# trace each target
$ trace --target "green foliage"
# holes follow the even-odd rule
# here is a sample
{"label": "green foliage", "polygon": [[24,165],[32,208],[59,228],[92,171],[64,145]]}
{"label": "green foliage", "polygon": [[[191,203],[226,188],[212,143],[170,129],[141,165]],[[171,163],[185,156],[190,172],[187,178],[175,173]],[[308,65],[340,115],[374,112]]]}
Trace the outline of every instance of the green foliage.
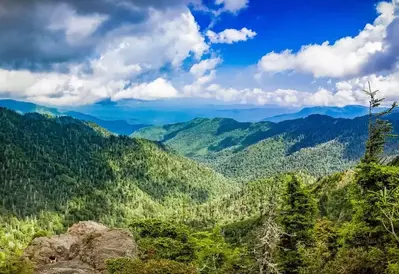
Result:
{"label": "green foliage", "polygon": [[279,258],[279,266],[287,273],[297,273],[302,264],[298,249],[300,245],[308,246],[310,244],[312,229],[315,222],[316,209],[314,200],[309,192],[295,175],[291,180],[287,182],[286,188],[283,197],[283,206],[281,212],[280,222],[285,233],[282,237],[280,245],[281,247]]}
{"label": "green foliage", "polygon": [[[335,119],[327,116],[313,115],[306,118],[276,123],[265,122],[255,123],[240,123],[230,119],[196,119],[191,122],[168,125],[161,127],[150,127],[138,131],[134,135],[142,138],[155,139],[181,154],[207,164],[219,172],[230,178],[246,182],[272,176],[284,172],[302,171],[318,177],[345,170],[354,166],[363,155],[365,150],[364,145],[367,139],[367,117],[362,117],[351,120],[347,119]],[[399,147],[399,142],[389,142],[386,147],[388,155],[394,155]],[[394,118],[399,114],[395,113],[387,117],[393,124],[396,132],[399,132],[399,120]]]}
{"label": "green foliage", "polygon": [[[33,267],[19,257],[33,238],[61,233],[71,223],[81,220],[96,220],[110,226],[129,227],[133,233],[139,248],[139,260],[121,258],[107,261],[108,272],[121,274],[140,273],[188,273],[219,274],[232,273],[251,274],[278,269],[282,273],[371,273],[399,273],[399,239],[396,234],[399,229],[399,168],[393,164],[385,166],[375,161],[362,162],[355,170],[335,173],[353,165],[364,151],[361,144],[367,140],[367,117],[349,120],[317,116],[280,123],[241,123],[228,119],[196,119],[192,122],[142,130],[141,135],[156,133],[156,139],[185,155],[201,161],[234,180],[243,181],[241,185],[233,183],[212,169],[173,153],[161,145],[145,140],[111,135],[96,125],[83,123],[69,117],[47,117],[37,114],[22,115],[0,108],[0,273],[31,273]],[[393,142],[387,144],[388,154],[394,154],[399,144]],[[377,147],[379,156],[385,138],[371,144]]]}
{"label": "green foliage", "polygon": [[[223,196],[219,199],[214,200],[202,205],[189,209],[192,213],[188,214],[196,217],[193,219],[189,217],[188,222],[193,226],[199,226],[212,227],[216,224],[229,224],[254,218],[259,218],[267,209],[267,203],[271,195],[280,195],[284,186],[291,176],[284,174],[270,178],[254,181],[246,184],[239,190],[228,195]],[[312,179],[302,174],[301,176],[307,178],[312,182]],[[277,193],[275,194],[271,189],[276,189]]]}
{"label": "green foliage", "polygon": [[140,257],[143,261],[156,260],[171,260],[190,265],[195,265],[200,273],[229,273],[238,270],[242,273],[250,267],[251,262],[246,253],[245,249],[232,246],[226,242],[220,230],[216,229],[212,231],[193,231],[183,225],[178,225],[163,221],[155,220],[147,220],[134,223],[130,226],[136,237],[140,252]]}
{"label": "green foliage", "polygon": [[137,236],[142,238],[149,237],[154,237],[152,238],[161,237],[166,237],[179,240],[184,242],[188,242],[188,235],[189,233],[188,228],[183,225],[177,225],[170,222],[163,221],[157,220],[146,220],[144,221],[139,221],[133,222],[130,226],[131,228]]}
{"label": "green foliage", "polygon": [[[300,268],[300,273],[397,273],[398,267],[399,242],[396,233],[398,229],[398,201],[397,192],[399,171],[397,167],[383,166],[373,163],[367,164],[363,163],[356,171],[355,177],[347,173],[334,175],[319,181],[313,191],[319,199],[319,208],[324,219],[318,220],[314,228],[310,246],[300,245],[299,251],[302,264]],[[339,208],[345,208],[345,218],[336,218],[337,214],[333,211],[324,209],[331,206],[331,202]],[[340,202],[345,205],[339,207]]]}
{"label": "green foliage", "polygon": [[366,149],[365,154],[362,160],[365,164],[375,163],[379,162],[384,150],[386,139],[392,132],[393,127],[391,122],[382,119],[380,118],[392,113],[398,105],[395,101],[390,108],[382,112],[376,114],[372,111],[379,107],[384,98],[377,98],[376,95],[379,91],[372,91],[370,83],[369,81],[369,89],[363,91],[370,96],[369,107],[369,123],[368,127],[369,131],[368,139],[366,145]]}
{"label": "green foliage", "polygon": [[169,222],[164,222],[156,220],[135,222],[130,226],[136,236],[137,241],[140,249],[140,257],[145,260],[154,259],[168,259],[186,263],[194,261],[195,257],[195,249],[194,245],[190,240],[190,233],[186,227],[182,225],[176,225]]}
{"label": "green foliage", "polygon": [[239,246],[245,244],[252,244],[253,239],[255,236],[254,234],[256,230],[261,224],[262,218],[257,216],[253,216],[255,217],[249,218],[244,220],[226,224],[222,228],[223,235],[226,241],[230,244],[235,246]]}
{"label": "green foliage", "polygon": [[383,189],[384,187],[391,188],[399,185],[399,167],[391,166],[382,166],[374,163],[366,164],[363,163],[359,165],[357,174],[356,175],[356,180],[362,188],[367,191],[373,191]]}
{"label": "green foliage", "polygon": [[324,273],[339,274],[372,273],[384,273],[386,265],[384,265],[385,257],[384,253],[380,250],[375,248],[350,248],[346,249],[344,248],[339,250],[336,256],[333,260],[326,264]]}
{"label": "green foliage", "polygon": [[169,152],[160,146],[150,141],[133,139],[128,137],[108,135],[97,128],[69,117],[46,117],[36,113],[21,115],[0,107],[0,209],[5,209],[0,214],[0,249],[7,258],[24,248],[34,237],[44,235],[44,230],[51,234],[61,232],[72,223],[82,220],[95,220],[111,226],[127,226],[130,220],[159,217],[178,216],[180,221],[185,207],[197,205],[235,191],[236,187],[221,175],[200,164]]}
{"label": "green foliage", "polygon": [[337,245],[338,234],[334,225],[330,220],[326,219],[321,219],[316,222],[314,229],[314,232],[312,236],[312,245],[299,244],[298,249],[300,257],[302,264],[299,269],[299,273],[307,274],[310,273],[325,273],[326,263],[332,259],[336,254],[338,250],[338,243]]}
{"label": "green foliage", "polygon": [[19,256],[17,256],[21,254],[14,254],[12,257],[8,258],[7,262],[3,264],[4,260],[2,260],[2,254],[0,251],[0,273],[5,274],[17,274],[15,273],[22,274],[33,274],[34,272],[34,268],[32,263],[28,261],[23,259]]}
{"label": "green foliage", "polygon": [[252,263],[253,263],[246,253],[247,251],[243,248],[234,248],[225,241],[220,230],[216,228],[216,229],[210,232],[201,232],[193,234],[193,241],[196,247],[196,255],[197,257],[196,262],[200,273],[214,274],[223,273],[248,273]]}
{"label": "green foliage", "polygon": [[[143,140],[137,140],[126,137],[106,137],[79,121],[68,117],[46,118],[38,114],[28,114],[23,116],[0,108],[0,163],[2,190],[0,194],[3,207],[20,216],[27,216],[42,211],[51,211],[64,212],[73,221],[81,219],[89,211],[87,218],[100,219],[101,215],[126,214],[127,207],[122,209],[120,205],[132,206],[137,203],[135,196],[146,196],[158,204],[173,198],[187,198],[188,202],[201,203],[222,193],[226,193],[235,188],[220,175],[196,163],[169,153],[154,143]],[[104,201],[99,209],[98,204],[100,199]],[[152,207],[151,202],[144,202]],[[137,191],[136,195],[130,194]]]}
{"label": "green foliage", "polygon": [[110,274],[193,274],[197,273],[195,268],[184,264],[169,260],[150,260],[145,262],[138,260],[134,260],[126,258],[116,258],[118,259],[107,260],[107,269]]}
{"label": "green foliage", "polygon": [[376,199],[377,215],[377,220],[379,220],[386,231],[395,239],[398,244],[399,242],[399,235],[397,232],[399,228],[398,226],[399,218],[399,186],[389,190],[385,187],[384,189],[374,193],[374,198]]}
{"label": "green foliage", "polygon": [[399,248],[395,247],[389,247],[387,251],[387,257],[388,265],[386,271],[387,274],[395,274],[399,273]]}
{"label": "green foliage", "polygon": [[336,222],[351,221],[353,208],[351,201],[350,190],[353,186],[354,182],[354,172],[349,171],[342,173],[338,173],[328,176],[326,176],[317,181],[312,191],[317,198],[318,202],[318,210],[320,217],[324,217]]}

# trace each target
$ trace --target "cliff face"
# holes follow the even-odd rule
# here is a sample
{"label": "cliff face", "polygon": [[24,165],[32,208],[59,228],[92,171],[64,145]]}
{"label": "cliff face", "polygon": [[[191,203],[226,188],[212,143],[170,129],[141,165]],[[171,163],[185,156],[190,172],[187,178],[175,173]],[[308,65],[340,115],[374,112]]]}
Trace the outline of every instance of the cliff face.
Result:
{"label": "cliff face", "polygon": [[136,258],[138,253],[137,246],[132,235],[129,231],[122,229],[110,229],[103,225],[89,221],[77,223],[69,228],[66,234],[50,237],[42,237],[34,239],[30,245],[25,251],[24,257],[35,265],[35,273],[42,274],[73,274],[86,273],[91,274],[106,273],[106,269],[105,260],[120,257]]}

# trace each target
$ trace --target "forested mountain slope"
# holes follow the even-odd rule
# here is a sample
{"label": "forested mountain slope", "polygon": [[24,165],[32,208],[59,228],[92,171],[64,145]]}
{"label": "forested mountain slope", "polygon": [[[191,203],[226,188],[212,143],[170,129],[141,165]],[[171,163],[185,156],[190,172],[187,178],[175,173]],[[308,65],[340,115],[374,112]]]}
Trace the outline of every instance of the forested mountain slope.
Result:
{"label": "forested mountain slope", "polygon": [[[37,237],[63,232],[70,223],[82,220],[95,220],[112,226],[125,227],[132,232],[138,247],[138,259],[118,258],[105,262],[110,273],[175,273],[223,274],[232,273],[252,274],[263,273],[318,273],[341,274],[366,273],[397,273],[399,248],[397,230],[399,190],[399,170],[394,160],[386,166],[379,162],[385,138],[390,132],[390,125],[380,121],[370,124],[371,132],[381,133],[369,136],[365,160],[354,169],[316,179],[305,173],[319,172],[323,164],[328,165],[339,159],[338,153],[351,157],[345,142],[356,142],[363,129],[348,127],[332,140],[328,136],[353,120],[338,120],[323,116],[310,116],[316,120],[303,119],[296,124],[270,123],[252,124],[241,124],[228,119],[219,133],[221,141],[234,131],[237,142],[228,143],[225,149],[213,149],[215,158],[205,158],[208,162],[235,158],[234,167],[226,167],[225,173],[234,178],[244,175],[255,176],[285,171],[290,172],[236,186],[217,173],[197,163],[169,152],[162,146],[147,140],[115,136],[94,124],[87,124],[69,117],[48,117],[38,114],[20,115],[12,111],[0,108],[0,274],[33,273],[33,265],[20,257],[23,249]],[[193,127],[201,126],[207,129],[208,138],[191,138],[193,146],[201,147],[212,141],[210,135],[218,135],[218,122],[212,127],[206,127],[206,120],[197,120]],[[58,254],[43,253],[53,262]],[[397,143],[392,141],[387,147],[393,152]],[[390,121],[397,121],[397,116],[393,115]],[[317,120],[317,126],[311,126]]]}
{"label": "forested mountain slope", "polygon": [[92,218],[99,219],[103,217],[110,219],[138,215],[151,215],[157,206],[168,205],[168,207],[181,201],[188,203],[202,203],[221,194],[227,193],[234,188],[223,176],[195,162],[167,152],[160,146],[150,141],[133,139],[128,137],[105,136],[104,131],[69,117],[48,118],[37,113],[21,115],[0,107],[0,194],[1,206],[19,216],[25,216],[44,211],[55,211],[65,213],[66,217],[74,220]]}
{"label": "forested mountain slope", "polygon": [[66,111],[39,105],[27,102],[16,101],[14,100],[5,99],[0,101],[0,107],[8,108],[22,114],[27,113],[32,113],[34,112],[42,114],[47,114],[53,116],[68,116],[84,121],[95,123],[100,126],[106,129],[115,134],[127,135],[131,134],[137,130],[144,127],[149,125],[139,124],[140,123],[131,124],[124,120],[108,120],[100,119],[97,117],[79,112],[73,111]]}
{"label": "forested mountain slope", "polygon": [[[184,155],[208,164],[215,169],[229,177],[244,180],[251,180],[276,174],[285,171],[302,170],[316,176],[320,176],[345,169],[351,166],[360,159],[364,152],[364,145],[367,138],[367,117],[361,117],[354,119],[339,119],[321,115],[312,115],[306,118],[280,122],[240,123],[230,119],[196,119],[189,122],[158,127],[151,127],[142,129],[135,133],[134,136],[159,141]],[[387,144],[386,154],[391,155],[399,152],[399,142],[392,141]],[[395,112],[387,118],[393,122],[395,132],[399,132],[399,113]]]}

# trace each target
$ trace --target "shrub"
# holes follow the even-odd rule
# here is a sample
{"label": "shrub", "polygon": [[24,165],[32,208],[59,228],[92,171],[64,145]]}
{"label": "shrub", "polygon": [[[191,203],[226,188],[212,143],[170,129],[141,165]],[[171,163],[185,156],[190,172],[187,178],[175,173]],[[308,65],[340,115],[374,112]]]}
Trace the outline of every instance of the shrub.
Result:
{"label": "shrub", "polygon": [[107,269],[110,274],[195,274],[196,270],[193,266],[180,263],[175,261],[169,260],[150,260],[145,262],[138,260],[134,260],[127,258],[117,258],[117,259],[106,260]]}

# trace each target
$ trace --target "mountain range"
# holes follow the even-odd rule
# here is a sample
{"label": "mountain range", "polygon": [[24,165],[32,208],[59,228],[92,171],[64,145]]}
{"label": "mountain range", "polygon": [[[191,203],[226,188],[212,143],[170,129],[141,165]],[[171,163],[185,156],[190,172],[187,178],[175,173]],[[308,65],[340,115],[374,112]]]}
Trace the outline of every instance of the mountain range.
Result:
{"label": "mountain range", "polygon": [[350,119],[362,116],[367,115],[369,110],[367,107],[356,105],[348,105],[350,106],[338,107],[320,107],[322,106],[310,107],[304,108],[298,112],[282,114],[270,117],[264,119],[264,121],[279,122],[287,120],[292,120],[301,118],[305,118],[311,115],[316,114],[325,115],[330,116],[336,118],[350,118]]}
{"label": "mountain range", "polygon": [[[310,115],[309,117],[275,123],[271,122],[247,123],[241,123],[234,120],[221,118],[211,119],[198,118],[186,123],[150,127],[141,129],[132,136],[158,141],[185,156],[206,164],[227,177],[247,181],[270,176],[286,171],[304,171],[315,176],[321,176],[346,169],[357,163],[363,154],[368,132],[367,127],[368,117],[364,116],[353,119],[334,118],[326,115]],[[399,151],[399,143],[393,140],[387,144],[386,155],[396,155]],[[393,123],[395,132],[399,132],[399,113],[395,112],[387,118]]]}
{"label": "mountain range", "polygon": [[[303,118],[276,123],[272,122],[245,123],[226,118],[197,118],[189,122],[143,128],[134,133],[132,137],[114,134],[96,124],[46,110],[40,110],[44,114],[28,111],[25,115],[0,106],[0,273],[34,273],[32,264],[20,257],[26,247],[37,246],[38,241],[48,242],[48,236],[62,233],[73,223],[86,220],[93,220],[110,226],[128,229],[124,235],[134,235],[139,257],[134,261],[123,258],[105,262],[113,269],[110,273],[130,273],[136,264],[150,265],[151,269],[147,273],[212,273],[219,274],[234,273],[257,274],[257,258],[264,258],[262,241],[269,232],[268,225],[280,225],[290,236],[299,231],[311,231],[313,235],[307,248],[296,251],[296,246],[279,250],[278,259],[284,258],[284,250],[294,250],[310,264],[303,273],[342,273],[324,271],[331,269],[340,269],[348,264],[340,258],[350,258],[353,254],[338,244],[343,243],[357,247],[360,234],[369,243],[373,236],[355,218],[358,211],[355,207],[362,206],[359,212],[376,208],[374,213],[378,215],[378,207],[369,207],[367,196],[358,189],[366,182],[399,184],[398,167],[373,164],[352,169],[362,156],[367,135],[367,116],[351,119],[335,118],[324,115],[313,115]],[[387,244],[378,245],[378,252],[360,258],[353,271],[344,273],[385,273],[380,266],[371,271],[362,267],[371,255],[378,262],[384,261],[385,247],[392,249],[395,238]],[[314,243],[321,238],[326,239],[336,251],[326,259],[330,265],[314,263],[314,255],[326,250]],[[46,246],[42,246],[44,262],[51,266],[59,257],[59,246],[54,255]],[[399,153],[399,143],[392,138],[386,145],[386,156],[393,156]],[[399,133],[399,113],[395,112],[387,117],[392,123],[395,131]],[[390,235],[376,219],[375,223],[386,240]],[[61,262],[64,267],[75,267],[74,261]],[[304,229],[290,224],[303,224],[304,220],[309,224]],[[382,237],[378,234],[375,242],[380,243]],[[192,272],[187,272],[185,267],[192,267]],[[286,243],[277,235],[280,244]],[[363,252],[363,243],[357,252]],[[91,256],[87,262],[94,263]],[[85,244],[94,238],[89,237]]]}
{"label": "mountain range", "polygon": [[148,126],[144,124],[135,124],[129,123],[124,120],[106,120],[98,118],[94,116],[75,111],[71,111],[48,107],[35,104],[31,103],[12,100],[0,100],[0,107],[2,107],[14,110],[20,113],[33,113],[33,112],[55,116],[68,116],[84,121],[92,122],[106,129],[115,134],[128,135],[141,128]]}
{"label": "mountain range", "polygon": [[[172,210],[174,200],[184,198],[187,203],[203,203],[208,200],[229,192],[235,188],[234,184],[216,172],[198,163],[167,151],[160,145],[150,141],[134,139],[126,136],[115,136],[103,130],[68,116],[62,116],[53,118],[34,113],[22,115],[0,107],[0,171],[0,180],[2,187],[0,194],[1,206],[19,217],[27,216],[44,211],[60,211],[66,214],[66,219],[75,220],[94,217],[97,219],[121,216],[136,216],[142,214],[147,215],[155,209],[167,205]],[[99,200],[104,202],[100,212],[95,206]],[[76,210],[89,214],[77,215]],[[136,207],[140,203],[145,209]]]}
{"label": "mountain range", "polygon": [[361,106],[329,107],[308,107],[303,109],[282,107],[271,105],[260,106],[246,105],[229,105],[201,100],[191,101],[187,99],[176,99],[172,100],[157,100],[153,101],[131,100],[124,100],[116,102],[108,100],[102,101],[89,105],[81,106],[57,107],[48,107],[26,102],[22,102],[13,100],[0,100],[0,106],[8,108],[23,113],[32,112],[36,112],[53,115],[67,115],[81,120],[94,122],[103,127],[116,134],[129,135],[138,129],[148,125],[163,125],[176,123],[187,122],[196,118],[230,118],[240,122],[253,122],[266,121],[277,122],[301,118],[305,118],[313,114],[318,114],[327,115],[336,118],[355,118],[367,114],[368,108]]}

